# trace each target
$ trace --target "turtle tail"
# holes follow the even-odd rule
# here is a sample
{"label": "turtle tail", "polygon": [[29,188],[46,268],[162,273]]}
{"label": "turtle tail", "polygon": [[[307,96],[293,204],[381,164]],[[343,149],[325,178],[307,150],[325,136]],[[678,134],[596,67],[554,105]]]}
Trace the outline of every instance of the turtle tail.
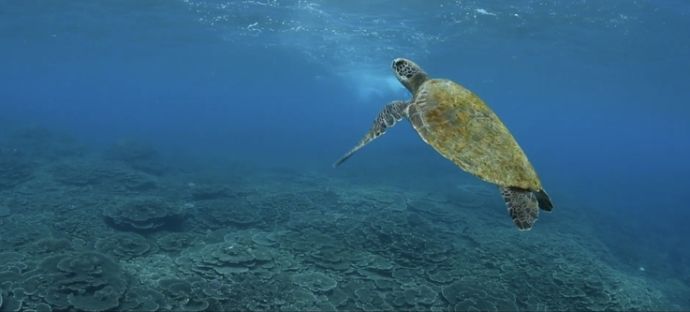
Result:
{"label": "turtle tail", "polygon": [[535,192],[518,188],[510,187],[501,187],[500,190],[507,207],[509,215],[510,215],[514,223],[518,228],[520,230],[530,230],[538,218],[539,210],[539,202],[538,197]]}
{"label": "turtle tail", "polygon": [[550,198],[546,192],[542,189],[534,193],[536,197],[538,202],[539,208],[548,212],[550,212],[553,208],[553,203],[552,203]]}

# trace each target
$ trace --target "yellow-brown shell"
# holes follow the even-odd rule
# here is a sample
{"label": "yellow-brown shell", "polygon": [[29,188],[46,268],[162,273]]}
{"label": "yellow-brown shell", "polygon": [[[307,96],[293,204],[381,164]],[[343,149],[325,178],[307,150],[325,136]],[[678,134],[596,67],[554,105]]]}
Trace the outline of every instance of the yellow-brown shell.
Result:
{"label": "yellow-brown shell", "polygon": [[495,113],[477,96],[459,84],[443,79],[430,79],[423,83],[418,89],[408,110],[408,117],[422,139],[442,155],[450,160],[464,170],[488,182],[508,187],[516,187],[536,191],[542,189],[541,183],[535,171],[526,156],[509,131]]}

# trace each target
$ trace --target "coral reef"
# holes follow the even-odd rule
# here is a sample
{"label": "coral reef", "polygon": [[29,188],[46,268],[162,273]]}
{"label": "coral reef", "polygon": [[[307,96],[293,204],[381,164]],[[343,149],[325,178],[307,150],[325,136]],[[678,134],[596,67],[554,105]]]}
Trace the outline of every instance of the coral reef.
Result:
{"label": "coral reef", "polygon": [[233,227],[241,229],[252,227],[268,229],[275,229],[277,225],[286,222],[288,218],[288,212],[281,203],[289,205],[290,201],[276,201],[276,198],[272,196],[263,196],[256,194],[237,193],[233,197],[200,201],[195,204],[197,211],[196,219],[205,226],[212,229],[216,229],[228,227]]}
{"label": "coral reef", "polygon": [[137,232],[149,232],[159,230],[164,227],[173,228],[180,224],[184,219],[184,212],[181,207],[158,197],[141,197],[118,202],[103,210],[103,215],[109,224],[117,228]]}
{"label": "coral reef", "polygon": [[176,253],[184,250],[194,245],[196,239],[194,235],[186,233],[169,233],[161,236],[157,239],[157,244],[161,250],[172,253]]}
{"label": "coral reef", "polygon": [[[586,222],[570,216],[541,224],[541,233],[519,233],[515,231],[496,192],[483,184],[450,184],[448,193],[351,184],[348,180],[286,170],[255,171],[238,168],[242,186],[223,180],[214,185],[206,176],[163,168],[155,150],[147,144],[121,142],[109,149],[106,160],[72,153],[71,144],[59,143],[63,149],[52,151],[36,147],[40,155],[33,158],[24,153],[31,147],[0,148],[0,311],[421,311],[532,311],[565,310],[599,311],[681,309],[684,303],[672,302],[659,281],[618,267]],[[39,144],[51,136],[40,131],[30,131],[14,139],[17,144]],[[689,293],[688,287],[673,284],[677,293]],[[188,181],[208,181],[199,185]]]}
{"label": "coral reef", "polygon": [[0,218],[9,216],[11,213],[11,212],[10,208],[4,206],[0,206]]}
{"label": "coral reef", "polygon": [[254,208],[246,199],[240,198],[234,199],[220,199],[203,201],[196,204],[199,220],[207,227],[213,229],[223,228],[229,226],[234,226],[240,228],[247,228],[259,224],[263,217],[260,210]]}
{"label": "coral reef", "polygon": [[[26,127],[10,130],[4,144],[4,151],[10,151],[16,154],[36,160],[49,162],[81,155],[85,153],[85,148],[72,137],[66,134],[56,132],[44,127],[36,125],[31,125]],[[3,149],[3,148],[0,148],[0,153]]]}
{"label": "coral reef", "polygon": [[117,233],[110,236],[100,239],[96,242],[95,246],[99,251],[113,255],[116,259],[129,259],[143,255],[149,252],[152,248],[151,244],[141,235],[133,233]]}
{"label": "coral reef", "polygon": [[337,281],[332,278],[326,274],[319,272],[304,272],[293,275],[293,282],[297,285],[304,288],[309,290],[314,293],[325,293],[333,289],[337,286]]}
{"label": "coral reef", "polygon": [[19,293],[18,290],[22,290],[28,305],[34,305],[38,303],[49,304],[53,309],[62,310],[71,308],[82,311],[107,311],[118,307],[121,299],[127,287],[127,281],[123,278],[124,274],[119,266],[109,258],[102,254],[93,252],[72,252],[47,258],[40,264],[39,268],[26,274],[23,281],[13,290],[15,295]]}
{"label": "coral reef", "polygon": [[163,279],[159,281],[158,285],[165,297],[167,297],[167,301],[173,303],[171,309],[178,311],[187,311],[194,312],[205,311],[211,305],[210,298],[201,292],[201,288],[192,286],[192,283],[182,279]]}
{"label": "coral reef", "polygon": [[158,175],[165,173],[168,169],[161,161],[158,153],[152,144],[136,140],[120,140],[114,144],[105,152],[105,158],[120,162],[136,170],[151,174]]}
{"label": "coral reef", "polygon": [[194,184],[190,184],[191,191],[191,195],[194,200],[208,200],[226,198],[235,196],[229,187],[224,185],[208,184],[200,184],[202,185]]}
{"label": "coral reef", "polygon": [[273,254],[272,248],[254,244],[250,242],[238,242],[228,241],[213,244],[209,244],[198,250],[194,250],[186,253],[177,259],[178,264],[189,268],[202,276],[213,278],[221,277],[230,278],[234,275],[254,271],[263,271],[272,268]]}
{"label": "coral reef", "polygon": [[9,189],[14,187],[32,178],[34,170],[34,164],[18,153],[12,150],[8,151],[0,150],[0,190]]}
{"label": "coral reef", "polygon": [[66,239],[60,239],[51,237],[47,237],[36,241],[27,249],[27,253],[36,256],[49,256],[63,251],[72,249],[72,245],[70,241]]}
{"label": "coral reef", "polygon": [[150,312],[165,310],[169,310],[169,307],[163,294],[153,289],[134,286],[128,289],[124,296],[122,304],[118,308],[118,310],[125,311]]}
{"label": "coral reef", "polygon": [[90,161],[72,161],[59,163],[53,166],[50,170],[54,179],[60,183],[69,186],[76,186],[102,189],[109,192],[116,192],[123,193],[151,191],[157,187],[157,183],[155,178],[143,173],[135,172],[126,169],[118,165],[88,160]]}
{"label": "coral reef", "polygon": [[[6,251],[10,250],[15,251],[22,251],[30,248],[31,244],[50,235],[50,230],[46,226],[39,224],[34,224],[24,216],[17,215],[6,218],[10,220],[5,221],[0,228],[0,245],[3,247],[2,250]],[[33,226],[26,226],[30,224]]]}

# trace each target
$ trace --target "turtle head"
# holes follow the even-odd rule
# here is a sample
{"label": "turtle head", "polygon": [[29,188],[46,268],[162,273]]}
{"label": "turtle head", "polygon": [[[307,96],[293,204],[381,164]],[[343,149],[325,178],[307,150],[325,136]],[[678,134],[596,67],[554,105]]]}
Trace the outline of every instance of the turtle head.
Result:
{"label": "turtle head", "polygon": [[395,58],[392,63],[392,68],[395,74],[397,79],[414,95],[419,87],[423,83],[428,79],[428,75],[417,64],[410,60],[403,58]]}

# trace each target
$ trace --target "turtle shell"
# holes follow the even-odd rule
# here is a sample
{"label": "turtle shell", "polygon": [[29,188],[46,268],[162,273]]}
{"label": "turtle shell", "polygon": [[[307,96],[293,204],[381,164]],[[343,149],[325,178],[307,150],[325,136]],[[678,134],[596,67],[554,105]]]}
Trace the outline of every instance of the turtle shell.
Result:
{"label": "turtle shell", "polygon": [[445,79],[429,79],[421,85],[415,95],[408,111],[408,116],[412,124],[423,140],[430,145],[438,152],[464,170],[488,182],[507,187],[515,187],[536,191],[542,189],[538,176],[524,153],[507,128],[493,111],[477,96],[459,84]]}

